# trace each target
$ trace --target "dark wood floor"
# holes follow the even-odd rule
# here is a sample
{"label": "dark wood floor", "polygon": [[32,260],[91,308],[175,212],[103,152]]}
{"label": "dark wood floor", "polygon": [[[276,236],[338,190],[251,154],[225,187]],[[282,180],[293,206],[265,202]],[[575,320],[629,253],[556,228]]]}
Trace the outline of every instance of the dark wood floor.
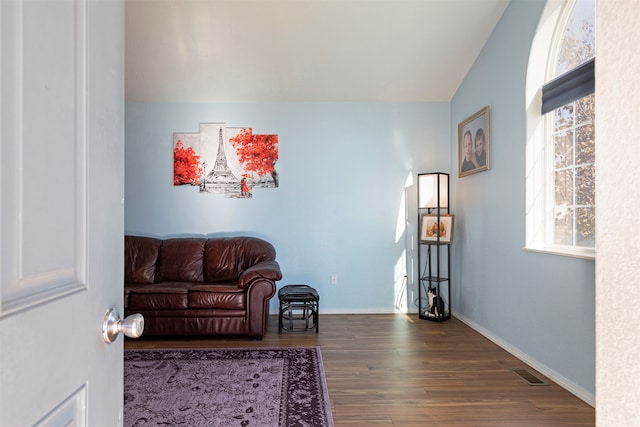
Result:
{"label": "dark wood floor", "polygon": [[262,341],[252,341],[244,338],[222,339],[154,339],[126,340],[125,348],[200,348],[243,347],[320,346],[336,426],[393,426],[397,427],[504,426],[595,426],[595,409],[554,383],[544,386],[529,386],[511,371],[516,368],[528,368],[525,364],[454,318],[442,323],[419,320],[416,316],[382,315],[320,315],[320,332],[278,333],[277,316],[270,316],[268,332]]}

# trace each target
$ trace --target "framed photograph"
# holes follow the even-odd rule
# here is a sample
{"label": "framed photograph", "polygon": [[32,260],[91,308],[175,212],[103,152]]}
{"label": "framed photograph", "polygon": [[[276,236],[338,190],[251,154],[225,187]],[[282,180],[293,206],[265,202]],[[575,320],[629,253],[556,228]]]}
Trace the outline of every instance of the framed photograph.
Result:
{"label": "framed photograph", "polygon": [[454,225],[454,215],[450,214],[440,214],[440,222],[438,225],[438,215],[434,214],[421,214],[420,233],[420,241],[423,243],[431,243],[450,244],[452,241]]}
{"label": "framed photograph", "polygon": [[462,122],[458,126],[458,146],[459,168],[459,177],[463,177],[483,171],[489,170],[490,164],[490,108],[487,106]]}

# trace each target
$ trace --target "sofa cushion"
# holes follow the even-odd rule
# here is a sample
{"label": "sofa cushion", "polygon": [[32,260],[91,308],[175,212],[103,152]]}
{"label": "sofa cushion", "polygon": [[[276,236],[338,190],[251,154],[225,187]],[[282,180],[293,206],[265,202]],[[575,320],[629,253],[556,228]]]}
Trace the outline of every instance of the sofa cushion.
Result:
{"label": "sofa cushion", "polygon": [[160,248],[155,279],[155,283],[170,281],[198,282],[203,280],[203,260],[205,243],[206,239],[202,238],[175,238],[165,240]]}
{"label": "sofa cushion", "polygon": [[234,280],[238,279],[241,273],[248,268],[263,261],[274,261],[276,256],[275,248],[269,243],[261,239],[250,237],[227,237],[225,238],[213,238],[208,240],[205,247],[204,278],[205,282],[213,282]]}
{"label": "sofa cushion", "polygon": [[141,287],[147,286],[147,284],[133,283],[125,283],[124,288],[124,307],[126,310],[129,306],[129,296],[132,290],[137,289]]}
{"label": "sofa cushion", "polygon": [[153,283],[156,271],[156,265],[160,248],[162,244],[162,240],[148,237],[136,236],[125,236],[125,245],[124,272],[125,276],[124,283]]}
{"label": "sofa cushion", "polygon": [[186,309],[188,306],[188,291],[192,287],[192,283],[180,282],[166,282],[143,286],[130,290],[128,307],[133,310],[154,309]]}
{"label": "sofa cushion", "polygon": [[246,291],[240,288],[236,285],[228,284],[196,284],[191,287],[189,294],[189,308],[211,308],[234,309],[245,309],[246,305]]}

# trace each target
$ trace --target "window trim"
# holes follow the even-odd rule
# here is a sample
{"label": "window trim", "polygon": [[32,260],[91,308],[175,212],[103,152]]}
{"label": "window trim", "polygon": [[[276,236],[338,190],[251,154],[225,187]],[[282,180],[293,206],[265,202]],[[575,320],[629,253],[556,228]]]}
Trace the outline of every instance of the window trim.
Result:
{"label": "window trim", "polygon": [[546,129],[550,128],[553,118],[551,114],[542,115],[542,87],[550,82],[549,77],[553,73],[564,30],[571,16],[575,0],[549,0],[543,11],[531,48],[527,71],[525,100],[526,106],[527,139],[526,146],[526,172],[525,241],[523,250],[593,260],[595,259],[595,248],[588,248],[550,244],[548,222],[547,218],[554,218],[549,211],[553,209],[552,197],[553,193],[552,183],[547,177],[552,160],[552,150],[547,150]]}

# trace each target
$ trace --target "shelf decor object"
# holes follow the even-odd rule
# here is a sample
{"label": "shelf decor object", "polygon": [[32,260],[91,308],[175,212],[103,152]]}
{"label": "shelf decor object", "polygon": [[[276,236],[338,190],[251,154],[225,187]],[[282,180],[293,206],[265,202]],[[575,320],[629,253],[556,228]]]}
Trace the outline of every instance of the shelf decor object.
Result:
{"label": "shelf decor object", "polygon": [[419,239],[421,243],[429,243],[450,244],[453,237],[453,233],[454,215],[444,214],[432,214],[422,213],[420,220],[420,237]]}
{"label": "shelf decor object", "polygon": [[418,232],[419,238],[418,245],[419,291],[418,306],[419,318],[439,322],[450,319],[451,315],[450,264],[450,246],[453,234],[454,216],[450,214],[449,202],[450,198],[449,174],[439,172],[418,174]]}

